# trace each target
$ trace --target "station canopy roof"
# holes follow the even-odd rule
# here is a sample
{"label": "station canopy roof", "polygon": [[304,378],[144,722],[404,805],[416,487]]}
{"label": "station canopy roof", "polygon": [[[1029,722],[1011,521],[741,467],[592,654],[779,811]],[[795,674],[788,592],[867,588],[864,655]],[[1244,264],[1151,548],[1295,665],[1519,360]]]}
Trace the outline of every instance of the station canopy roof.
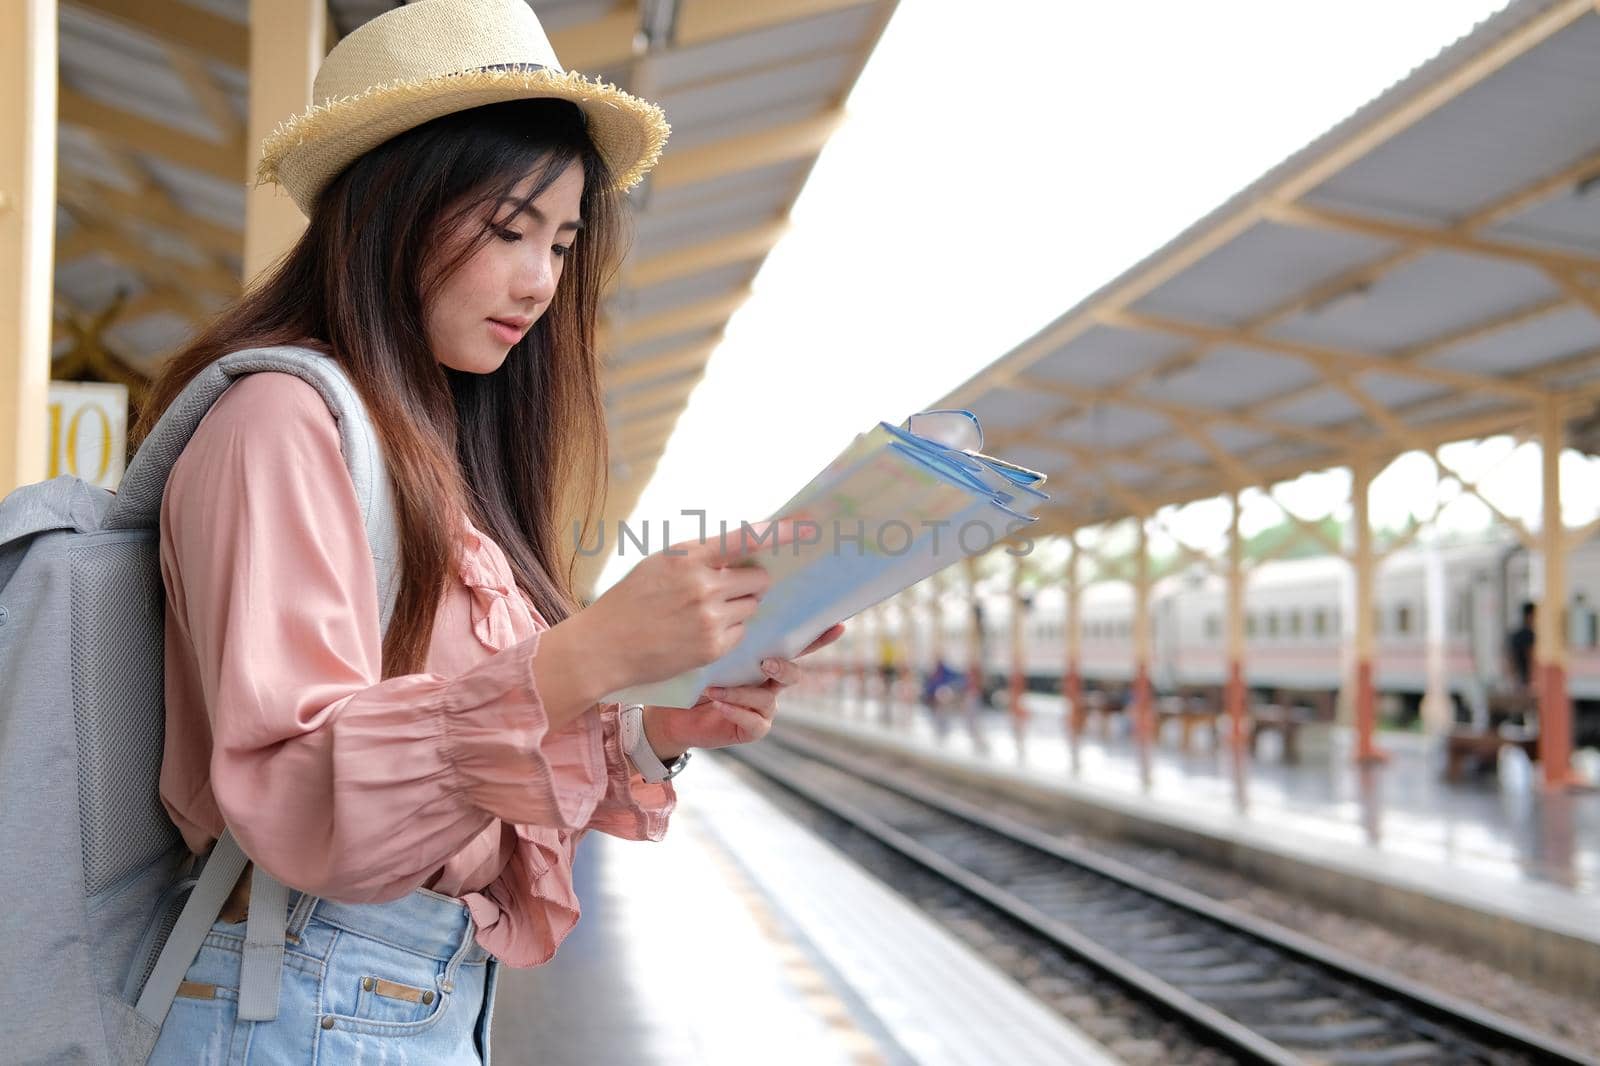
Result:
{"label": "station canopy roof", "polygon": [[[538,0],[532,3],[564,64],[662,104],[674,131],[655,172],[631,194],[636,220],[634,246],[603,312],[602,344],[614,463],[606,518],[629,514],[731,313],[742,303],[767,252],[781,236],[789,210],[893,10],[893,0]],[[65,357],[98,331],[118,363],[147,376],[206,318],[239,294],[247,173],[248,0],[61,0],[56,356]],[[329,43],[396,5],[388,0],[330,0]]]}
{"label": "station canopy roof", "polygon": [[1563,402],[1569,418],[1588,419],[1600,394],[1600,14],[1593,0],[1518,0],[1171,241],[960,386],[941,403],[975,410],[988,430],[991,452],[1050,473],[1054,499],[1040,532],[1104,522],[1352,461],[1519,429],[1551,402]]}

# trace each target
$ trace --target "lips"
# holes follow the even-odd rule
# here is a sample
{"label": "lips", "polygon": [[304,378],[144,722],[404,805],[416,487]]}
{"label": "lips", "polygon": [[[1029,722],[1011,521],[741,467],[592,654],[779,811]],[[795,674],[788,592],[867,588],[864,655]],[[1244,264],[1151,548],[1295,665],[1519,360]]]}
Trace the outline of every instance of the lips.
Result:
{"label": "lips", "polygon": [[492,330],[498,339],[507,344],[514,344],[521,340],[526,330],[526,325],[517,325],[493,318],[485,320],[490,324]]}

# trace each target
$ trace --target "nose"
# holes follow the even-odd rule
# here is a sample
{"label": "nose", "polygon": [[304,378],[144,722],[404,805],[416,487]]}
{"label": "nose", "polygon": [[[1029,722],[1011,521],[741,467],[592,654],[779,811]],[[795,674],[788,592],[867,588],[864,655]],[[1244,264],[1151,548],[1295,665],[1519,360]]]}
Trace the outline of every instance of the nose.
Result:
{"label": "nose", "polygon": [[518,280],[518,297],[542,307],[553,299],[559,270],[553,250],[546,248],[528,255]]}

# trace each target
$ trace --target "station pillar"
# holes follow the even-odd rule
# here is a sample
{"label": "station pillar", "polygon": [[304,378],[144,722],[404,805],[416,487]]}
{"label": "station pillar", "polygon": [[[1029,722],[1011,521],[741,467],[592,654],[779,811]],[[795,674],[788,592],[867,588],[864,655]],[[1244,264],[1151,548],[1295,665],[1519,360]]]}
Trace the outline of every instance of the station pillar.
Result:
{"label": "station pillar", "polygon": [[[314,76],[327,50],[328,13],[326,0],[249,0],[249,108],[247,142],[250,147],[249,172],[253,176],[262,142],[286,115],[301,113],[311,104]],[[248,287],[258,274],[293,246],[307,222],[287,192],[277,185],[255,186],[253,180],[247,183],[242,282]]]}
{"label": "station pillar", "polygon": [[11,0],[0,4],[0,498],[19,486],[48,477],[47,417],[50,370],[55,229],[58,48],[58,13],[56,0]]}
{"label": "station pillar", "polygon": [[1539,722],[1538,748],[1544,786],[1548,789],[1563,789],[1578,782],[1571,765],[1573,711],[1567,685],[1567,544],[1561,504],[1560,457],[1566,439],[1561,396],[1551,396],[1544,401],[1539,415],[1543,490],[1540,541],[1543,581],[1537,612],[1535,652]]}
{"label": "station pillar", "polygon": [[1150,678],[1150,663],[1153,644],[1150,611],[1151,583],[1149,569],[1148,535],[1145,515],[1136,517],[1135,575],[1132,628],[1134,649],[1132,707],[1135,736],[1142,758],[1147,761],[1150,747],[1154,739],[1155,727]]}
{"label": "station pillar", "polygon": [[1224,705],[1229,725],[1229,739],[1232,750],[1238,755],[1246,751],[1247,723],[1247,692],[1245,682],[1245,576],[1243,566],[1243,544],[1240,529],[1241,506],[1238,491],[1230,495],[1231,512],[1227,551],[1225,643],[1226,653],[1226,682],[1224,692]]}
{"label": "station pillar", "polygon": [[1074,743],[1080,738],[1086,721],[1086,711],[1082,697],[1081,654],[1081,592],[1079,563],[1080,555],[1075,534],[1069,534],[1069,552],[1066,564],[1065,599],[1065,658],[1063,678],[1063,695],[1066,705],[1066,722],[1069,735]]}
{"label": "station pillar", "polygon": [[984,633],[978,623],[978,559],[969,554],[962,562],[962,571],[966,578],[966,698],[962,702],[965,706],[966,722],[973,738],[973,743],[982,746],[982,731],[979,727],[978,712],[984,698]]}
{"label": "station pillar", "polygon": [[1008,709],[1014,730],[1020,735],[1025,732],[1027,720],[1027,709],[1023,700],[1024,682],[1023,599],[1021,591],[1021,581],[1023,566],[1020,556],[1012,556],[1010,561],[1009,586],[1009,654]]}
{"label": "station pillar", "polygon": [[1351,679],[1353,697],[1356,761],[1365,764],[1386,762],[1389,755],[1375,744],[1376,708],[1374,669],[1376,647],[1375,620],[1375,592],[1376,556],[1374,549],[1369,509],[1370,488],[1377,464],[1363,456],[1351,465],[1352,521],[1353,545],[1351,560],[1354,576],[1354,652]]}
{"label": "station pillar", "polygon": [[895,600],[901,627],[899,679],[901,694],[907,701],[905,722],[910,723],[914,718],[918,692],[917,675],[919,656],[914,591],[908,590]]}

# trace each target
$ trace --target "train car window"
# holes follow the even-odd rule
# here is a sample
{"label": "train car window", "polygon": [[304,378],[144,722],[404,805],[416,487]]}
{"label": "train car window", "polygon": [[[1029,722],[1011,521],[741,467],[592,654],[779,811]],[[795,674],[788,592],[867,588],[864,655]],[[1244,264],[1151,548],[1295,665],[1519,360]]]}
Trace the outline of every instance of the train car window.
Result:
{"label": "train car window", "polygon": [[1266,616],[1266,622],[1265,629],[1267,637],[1274,638],[1279,635],[1280,627],[1280,619],[1277,611],[1271,611]]}
{"label": "train car window", "polygon": [[1328,631],[1328,611],[1323,608],[1317,608],[1312,611],[1311,624],[1312,634],[1318,637],[1325,636]]}
{"label": "train car window", "polygon": [[1401,635],[1409,635],[1412,631],[1412,610],[1410,605],[1402,604],[1395,609],[1395,632]]}
{"label": "train car window", "polygon": [[1297,637],[1301,635],[1302,629],[1302,616],[1300,610],[1294,610],[1289,613],[1287,617],[1287,631],[1290,636]]}
{"label": "train car window", "polygon": [[1257,617],[1253,612],[1246,615],[1246,634],[1250,637],[1256,637],[1258,625],[1257,622]]}
{"label": "train car window", "polygon": [[1221,629],[1219,617],[1215,614],[1209,614],[1205,620],[1205,634],[1208,640],[1217,640],[1220,636]]}

